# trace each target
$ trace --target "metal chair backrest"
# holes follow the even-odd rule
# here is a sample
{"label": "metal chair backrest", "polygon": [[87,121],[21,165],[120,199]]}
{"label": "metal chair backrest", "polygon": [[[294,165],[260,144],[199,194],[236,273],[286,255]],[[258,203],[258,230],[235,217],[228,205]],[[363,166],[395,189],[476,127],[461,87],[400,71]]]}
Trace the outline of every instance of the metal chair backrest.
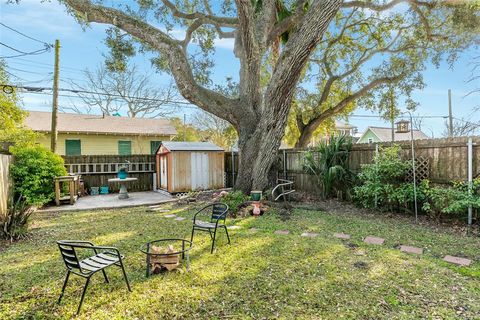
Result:
{"label": "metal chair backrest", "polygon": [[221,221],[225,222],[226,218],[226,213],[228,210],[228,205],[221,203],[214,203],[212,206],[212,212],[211,221],[214,222],[218,219]]}
{"label": "metal chair backrest", "polygon": [[71,270],[76,269],[83,273],[82,269],[81,268],[80,263],[75,250],[75,245],[69,244],[65,242],[57,241],[61,255],[68,270],[73,271]]}

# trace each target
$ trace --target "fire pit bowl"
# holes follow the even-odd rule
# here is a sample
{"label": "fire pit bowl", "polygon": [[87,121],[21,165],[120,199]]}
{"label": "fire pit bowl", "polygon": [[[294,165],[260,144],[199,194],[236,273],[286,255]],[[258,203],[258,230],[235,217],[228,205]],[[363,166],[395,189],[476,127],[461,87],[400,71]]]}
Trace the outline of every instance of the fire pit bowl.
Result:
{"label": "fire pit bowl", "polygon": [[192,242],[184,239],[176,238],[168,238],[164,239],[160,239],[148,242],[140,247],[140,251],[146,255],[146,277],[149,277],[153,273],[158,273],[163,270],[172,270],[177,268],[180,264],[181,260],[186,260],[186,269],[188,272],[190,263],[189,252],[193,244]]}

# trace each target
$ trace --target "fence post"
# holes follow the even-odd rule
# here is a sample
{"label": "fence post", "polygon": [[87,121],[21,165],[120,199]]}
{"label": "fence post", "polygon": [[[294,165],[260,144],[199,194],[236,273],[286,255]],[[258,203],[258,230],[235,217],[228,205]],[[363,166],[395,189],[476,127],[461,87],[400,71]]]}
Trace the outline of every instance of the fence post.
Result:
{"label": "fence post", "polygon": [[[379,149],[378,144],[379,143],[375,144],[375,156],[378,156]],[[375,194],[375,208],[377,208],[378,196],[376,191]]]}
{"label": "fence post", "polygon": [[232,188],[235,184],[235,155],[233,150],[233,148],[231,152],[232,158],[232,166],[231,164],[232,170]]}
{"label": "fence post", "polygon": [[[470,196],[472,192],[473,182],[473,144],[472,137],[470,137],[469,136],[467,145],[468,159],[468,190]],[[469,205],[468,210],[468,226],[472,225],[472,207],[473,206]]]}
{"label": "fence post", "polygon": [[286,151],[284,148],[283,153],[283,169],[284,179],[288,180],[287,179],[287,166],[286,168],[287,164],[286,155]]}

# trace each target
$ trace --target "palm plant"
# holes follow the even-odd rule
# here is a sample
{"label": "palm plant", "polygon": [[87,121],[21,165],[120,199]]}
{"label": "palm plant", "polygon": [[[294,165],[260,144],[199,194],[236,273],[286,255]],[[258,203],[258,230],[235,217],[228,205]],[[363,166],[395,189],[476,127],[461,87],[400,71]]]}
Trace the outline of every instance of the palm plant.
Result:
{"label": "palm plant", "polygon": [[351,137],[343,135],[332,136],[328,139],[321,142],[316,150],[309,151],[305,153],[303,164],[304,169],[307,173],[315,175],[318,183],[322,190],[322,198],[330,197],[337,191],[343,190],[352,184],[352,180],[353,175],[349,169],[348,160],[349,155],[352,145],[352,141]]}

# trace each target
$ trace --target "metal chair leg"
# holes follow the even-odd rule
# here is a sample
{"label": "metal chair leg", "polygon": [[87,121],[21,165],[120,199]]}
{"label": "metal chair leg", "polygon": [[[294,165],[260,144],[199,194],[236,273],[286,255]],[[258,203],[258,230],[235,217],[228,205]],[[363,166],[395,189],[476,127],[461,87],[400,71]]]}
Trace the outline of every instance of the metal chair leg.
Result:
{"label": "metal chair leg", "polygon": [[81,307],[82,306],[85,295],[90,279],[90,277],[88,277],[85,284],[82,294],[81,298],[77,311],[77,316],[80,313]]}
{"label": "metal chair leg", "polygon": [[211,253],[213,253],[215,243],[216,235],[216,229],[217,231],[216,227],[213,234],[212,242]]}
{"label": "metal chair leg", "polygon": [[192,230],[191,236],[191,240],[190,240],[192,244],[193,242],[194,235],[195,227],[193,227]]}
{"label": "metal chair leg", "polygon": [[70,274],[70,270],[67,270],[67,274],[65,279],[64,282],[61,293],[58,300],[58,304],[60,303],[65,291],[67,284]]}
{"label": "metal chair leg", "polygon": [[230,238],[228,233],[227,226],[224,226],[225,231],[227,236],[228,242],[229,245],[230,243]]}
{"label": "metal chair leg", "polygon": [[107,283],[109,283],[109,280],[107,276],[106,272],[103,268],[102,271],[106,284]]}
{"label": "metal chair leg", "polygon": [[128,289],[129,293],[130,292],[132,291],[128,280],[127,275],[125,271],[123,263],[121,259],[119,260],[120,264],[124,278],[126,282]]}

